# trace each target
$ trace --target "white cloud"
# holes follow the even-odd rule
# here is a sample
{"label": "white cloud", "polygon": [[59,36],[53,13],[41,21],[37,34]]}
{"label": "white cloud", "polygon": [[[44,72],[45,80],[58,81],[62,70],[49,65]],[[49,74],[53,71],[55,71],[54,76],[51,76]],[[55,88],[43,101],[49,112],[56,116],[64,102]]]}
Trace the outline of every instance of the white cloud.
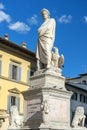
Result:
{"label": "white cloud", "polygon": [[11,20],[11,19],[10,15],[6,14],[4,11],[0,11],[0,22],[5,21],[9,23]]}
{"label": "white cloud", "polygon": [[24,33],[28,31],[30,31],[30,27],[24,23],[19,21],[18,21],[15,23],[11,24],[8,26],[9,28],[10,29],[20,33]]}
{"label": "white cloud", "polygon": [[83,17],[85,22],[87,23],[87,16],[85,16]]}
{"label": "white cloud", "polygon": [[5,8],[4,7],[4,6],[1,2],[0,4],[0,10]]}
{"label": "white cloud", "polygon": [[34,14],[32,17],[27,19],[28,23],[31,25],[37,25],[38,23],[37,15]]}
{"label": "white cloud", "polygon": [[70,23],[72,19],[72,16],[70,15],[66,16],[68,15],[65,15],[61,16],[58,20],[58,22],[68,24],[66,23]]}
{"label": "white cloud", "polygon": [[4,8],[4,6],[1,2],[0,4],[0,23],[4,21],[8,22],[8,24],[11,20],[11,19],[10,15],[6,13],[3,11],[2,11]]}

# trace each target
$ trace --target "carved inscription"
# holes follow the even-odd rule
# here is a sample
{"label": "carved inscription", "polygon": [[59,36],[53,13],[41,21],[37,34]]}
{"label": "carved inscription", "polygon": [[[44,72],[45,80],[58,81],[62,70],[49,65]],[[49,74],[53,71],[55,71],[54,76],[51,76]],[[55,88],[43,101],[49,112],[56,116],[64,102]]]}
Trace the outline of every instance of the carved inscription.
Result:
{"label": "carved inscription", "polygon": [[41,99],[32,99],[28,101],[27,106],[27,111],[28,109],[27,113],[29,118],[31,118],[38,113],[41,109],[40,107],[41,103]]}

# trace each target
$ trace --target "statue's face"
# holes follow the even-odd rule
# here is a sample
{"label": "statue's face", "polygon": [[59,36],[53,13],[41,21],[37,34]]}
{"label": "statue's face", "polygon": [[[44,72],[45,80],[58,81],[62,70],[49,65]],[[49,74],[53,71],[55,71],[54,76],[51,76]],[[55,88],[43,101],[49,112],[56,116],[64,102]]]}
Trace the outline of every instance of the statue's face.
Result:
{"label": "statue's face", "polygon": [[43,11],[42,16],[45,21],[47,18],[49,18],[49,14],[45,11]]}

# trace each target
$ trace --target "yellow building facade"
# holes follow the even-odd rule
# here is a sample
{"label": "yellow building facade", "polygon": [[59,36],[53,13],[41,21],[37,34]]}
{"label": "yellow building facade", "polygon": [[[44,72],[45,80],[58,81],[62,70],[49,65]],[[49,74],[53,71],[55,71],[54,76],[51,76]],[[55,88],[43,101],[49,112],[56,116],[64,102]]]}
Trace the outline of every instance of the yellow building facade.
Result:
{"label": "yellow building facade", "polygon": [[27,49],[26,46],[25,47],[23,43],[22,46],[18,46],[17,44],[13,43],[7,39],[3,38],[0,38],[0,110],[1,114],[0,115],[1,119],[3,119],[3,112],[9,113],[12,105],[16,105],[18,108],[20,114],[23,114],[24,104],[24,100],[21,92],[22,92],[28,89],[29,87],[30,82],[29,78],[31,74],[32,75],[35,70],[36,66],[36,63],[35,54]]}

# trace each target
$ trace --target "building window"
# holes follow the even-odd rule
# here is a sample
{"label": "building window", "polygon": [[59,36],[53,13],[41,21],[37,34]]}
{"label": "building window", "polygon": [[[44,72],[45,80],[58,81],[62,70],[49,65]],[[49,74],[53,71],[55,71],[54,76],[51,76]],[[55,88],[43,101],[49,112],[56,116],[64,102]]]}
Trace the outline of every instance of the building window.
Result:
{"label": "building window", "polygon": [[30,76],[33,76],[34,74],[34,70],[31,70],[30,72]]}
{"label": "building window", "polygon": [[11,106],[14,105],[16,105],[16,97],[15,96],[11,96]]}
{"label": "building window", "polygon": [[87,105],[87,95],[85,98],[85,102]]}
{"label": "building window", "polygon": [[85,96],[81,94],[80,95],[80,102],[86,103],[85,102]]}
{"label": "building window", "polygon": [[15,96],[11,95],[13,96],[9,95],[7,101],[8,99],[7,104],[7,110],[9,114],[11,106],[16,105],[18,109],[19,112],[20,110],[20,98],[17,96]]}
{"label": "building window", "polygon": [[86,84],[86,80],[83,80],[82,83],[85,84]]}
{"label": "building window", "polygon": [[19,81],[21,80],[21,67],[19,65],[11,64],[9,66],[9,75],[10,79],[16,80]]}
{"label": "building window", "polygon": [[2,68],[2,61],[0,59],[0,74],[1,76]]}
{"label": "building window", "polygon": [[30,84],[30,77],[34,75],[34,70],[28,70],[27,73],[27,83]]}
{"label": "building window", "polygon": [[12,79],[18,80],[17,79],[17,77],[18,67],[14,65],[12,67]]}
{"label": "building window", "polygon": [[77,93],[74,92],[71,98],[73,100],[77,100]]}

